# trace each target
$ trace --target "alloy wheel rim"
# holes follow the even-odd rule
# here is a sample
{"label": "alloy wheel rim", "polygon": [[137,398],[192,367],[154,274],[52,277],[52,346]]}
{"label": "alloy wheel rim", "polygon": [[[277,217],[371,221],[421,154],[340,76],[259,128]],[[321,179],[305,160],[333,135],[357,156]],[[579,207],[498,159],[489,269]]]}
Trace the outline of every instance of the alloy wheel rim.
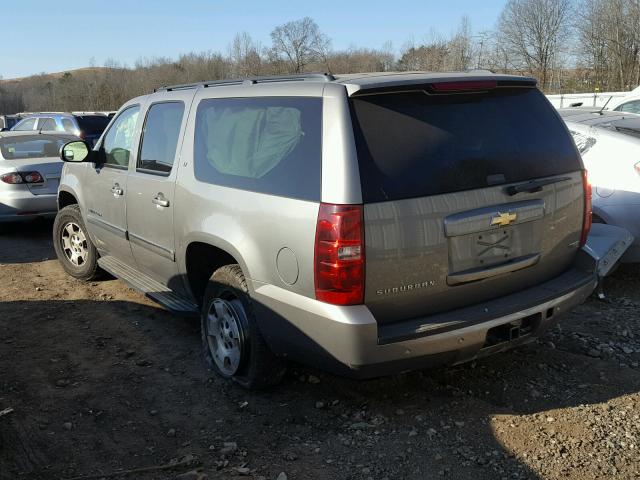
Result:
{"label": "alloy wheel rim", "polygon": [[212,357],[218,369],[226,376],[233,376],[238,370],[242,361],[243,338],[241,326],[236,308],[242,308],[237,299],[230,301],[222,299],[215,299],[210,306],[207,314],[206,323],[206,333],[208,346]]}
{"label": "alloy wheel rim", "polygon": [[79,267],[84,265],[87,261],[88,251],[87,239],[85,234],[78,224],[70,222],[65,224],[61,232],[61,241],[62,249],[68,261],[74,265]]}

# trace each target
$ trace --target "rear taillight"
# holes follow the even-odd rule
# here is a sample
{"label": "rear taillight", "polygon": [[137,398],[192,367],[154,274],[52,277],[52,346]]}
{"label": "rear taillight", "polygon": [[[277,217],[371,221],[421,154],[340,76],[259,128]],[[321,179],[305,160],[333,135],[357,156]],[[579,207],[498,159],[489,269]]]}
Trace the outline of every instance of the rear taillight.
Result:
{"label": "rear taillight", "polygon": [[1,179],[4,183],[11,184],[19,184],[24,183],[24,181],[19,173],[9,173],[0,176],[0,181]]}
{"label": "rear taillight", "polygon": [[364,271],[365,267],[364,246],[364,232],[363,209],[362,205],[338,205],[322,203],[319,209],[316,231],[315,254],[315,291],[317,300],[337,305],[351,305],[364,303]]}
{"label": "rear taillight", "polygon": [[584,211],[583,224],[581,238],[580,242],[581,246],[586,244],[589,233],[591,228],[592,222],[592,187],[589,181],[586,169],[583,173],[584,206]]}
{"label": "rear taillight", "polygon": [[465,81],[445,82],[435,83],[431,84],[432,89],[438,92],[453,92],[476,91],[482,91],[497,88],[497,82],[489,80],[490,81]]}
{"label": "rear taillight", "polygon": [[636,173],[638,173],[640,176],[640,162],[639,162],[634,165],[634,166]]}
{"label": "rear taillight", "polygon": [[42,183],[44,180],[40,173],[36,172],[28,172],[26,173],[22,173],[22,176],[26,184],[27,183]]}
{"label": "rear taillight", "polygon": [[44,178],[42,176],[39,172],[21,172],[17,173],[8,173],[0,176],[0,180],[8,184],[21,184],[26,183],[31,184],[44,182]]}

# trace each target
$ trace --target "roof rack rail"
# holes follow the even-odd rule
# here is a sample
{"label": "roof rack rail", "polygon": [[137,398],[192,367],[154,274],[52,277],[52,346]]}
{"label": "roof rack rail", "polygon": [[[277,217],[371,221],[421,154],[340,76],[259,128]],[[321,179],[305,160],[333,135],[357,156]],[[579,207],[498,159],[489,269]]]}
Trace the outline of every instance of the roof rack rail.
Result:
{"label": "roof rack rail", "polygon": [[305,74],[297,74],[277,76],[265,76],[251,77],[239,79],[230,79],[214,81],[208,81],[175,85],[169,86],[164,86],[154,89],[154,92],[163,91],[171,91],[194,88],[201,87],[205,88],[218,86],[235,85],[251,85],[261,83],[272,83],[292,81],[322,81],[327,82],[335,80],[334,76],[328,73],[309,73]]}

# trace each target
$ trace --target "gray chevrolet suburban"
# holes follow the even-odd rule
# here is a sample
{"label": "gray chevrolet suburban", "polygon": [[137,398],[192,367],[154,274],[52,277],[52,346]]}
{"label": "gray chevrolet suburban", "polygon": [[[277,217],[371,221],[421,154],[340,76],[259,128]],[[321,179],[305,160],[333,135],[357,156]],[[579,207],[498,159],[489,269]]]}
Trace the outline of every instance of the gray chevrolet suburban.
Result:
{"label": "gray chevrolet suburban", "polygon": [[596,286],[596,273],[583,248],[591,224],[590,189],[581,160],[566,127],[532,79],[479,71],[460,73],[365,74],[337,76],[318,74],[212,82],[165,87],[124,104],[94,148],[83,142],[68,143],[60,153],[65,165],[59,191],[59,210],[52,235],[62,267],[73,277],[89,280],[106,271],[145,293],[172,312],[201,314],[203,349],[208,364],[219,374],[249,388],[268,386],[281,378],[287,358],[361,379],[437,364],[457,364],[534,340],[566,311],[584,301]]}

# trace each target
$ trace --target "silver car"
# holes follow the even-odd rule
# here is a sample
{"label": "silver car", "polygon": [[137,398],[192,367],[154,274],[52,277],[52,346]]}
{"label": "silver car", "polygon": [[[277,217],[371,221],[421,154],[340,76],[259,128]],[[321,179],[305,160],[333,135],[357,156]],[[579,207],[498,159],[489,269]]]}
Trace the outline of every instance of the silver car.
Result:
{"label": "silver car", "polygon": [[597,109],[561,109],[560,113],[567,125],[581,154],[593,186],[593,205],[594,221],[624,227],[634,235],[636,241],[627,251],[622,260],[626,262],[640,262],[640,115],[621,112],[601,111]]}
{"label": "silver car", "polygon": [[591,220],[588,185],[580,157],[562,120],[530,78],[476,73],[321,75],[258,78],[165,87],[152,94],[130,100],[119,111],[94,149],[79,141],[63,147],[64,166],[53,238],[61,265],[75,278],[92,279],[104,270],[129,283],[174,312],[200,314],[204,357],[215,372],[250,388],[266,386],[281,378],[285,359],[292,359],[351,376],[368,377],[438,364],[464,362],[531,341],[592,292],[596,283],[595,263],[585,250]]}
{"label": "silver car", "polygon": [[77,136],[93,145],[97,141],[108,124],[111,118],[107,112],[74,112],[70,113],[56,112],[43,112],[39,113],[25,113],[19,114],[23,118],[10,129],[13,131],[27,131],[60,132],[66,133]]}
{"label": "silver car", "polygon": [[0,222],[25,220],[41,217],[50,217],[55,216],[57,209],[57,192],[63,164],[59,157],[61,148],[65,143],[78,138],[70,135],[58,135],[36,134],[32,132],[0,132]]}

